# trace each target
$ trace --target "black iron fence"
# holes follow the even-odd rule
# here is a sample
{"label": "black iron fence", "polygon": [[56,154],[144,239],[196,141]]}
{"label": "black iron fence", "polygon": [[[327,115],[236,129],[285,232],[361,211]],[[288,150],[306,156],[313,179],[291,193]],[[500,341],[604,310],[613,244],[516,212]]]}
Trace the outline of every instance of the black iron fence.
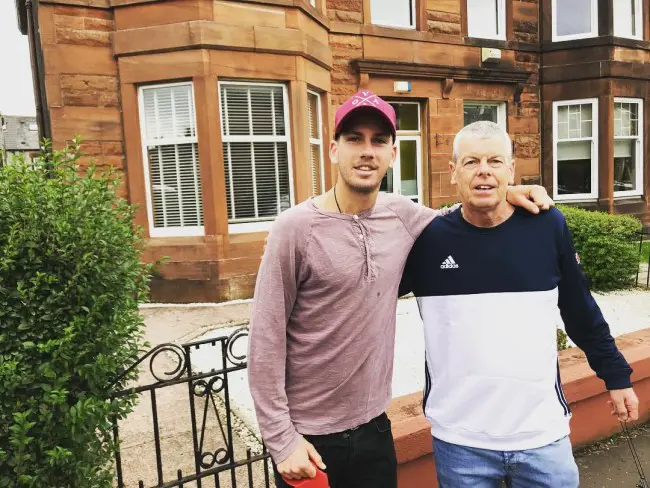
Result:
{"label": "black iron fence", "polygon": [[[148,363],[139,376],[151,377],[150,383],[114,392],[113,398],[130,394],[138,394],[138,410],[131,413],[137,417],[138,424],[135,435],[131,431],[132,446],[125,446],[120,442],[121,424],[114,418],[114,438],[121,446],[115,455],[116,486],[120,488],[153,486],[158,487],[200,488],[209,486],[217,488],[260,487],[270,488],[269,455],[264,447],[254,455],[249,447],[235,447],[236,440],[232,430],[234,419],[231,402],[231,377],[247,369],[246,352],[236,352],[237,343],[243,347],[248,334],[247,329],[239,329],[230,335],[182,344],[162,344],[154,347],[129,368],[129,371]],[[181,402],[187,407],[185,415],[182,408],[161,412],[173,400],[178,405],[178,393],[184,390],[188,398]],[[193,361],[198,353],[202,355],[204,365],[207,356],[212,367],[206,372],[196,370]],[[173,424],[187,422],[189,429],[179,428],[174,432]],[[144,428],[143,423],[149,423],[149,433],[137,433]],[[144,454],[145,448],[152,451],[148,457]],[[170,370],[161,373],[160,367]],[[169,393],[174,387],[177,394]],[[149,478],[146,483],[141,477]],[[138,446],[139,437],[143,442]],[[119,377],[114,384],[121,382]],[[183,460],[183,452],[187,454]]]}
{"label": "black iron fence", "polygon": [[640,232],[639,233],[639,245],[638,249],[639,265],[636,276],[636,286],[645,286],[646,288],[650,288],[650,228],[647,228]]}

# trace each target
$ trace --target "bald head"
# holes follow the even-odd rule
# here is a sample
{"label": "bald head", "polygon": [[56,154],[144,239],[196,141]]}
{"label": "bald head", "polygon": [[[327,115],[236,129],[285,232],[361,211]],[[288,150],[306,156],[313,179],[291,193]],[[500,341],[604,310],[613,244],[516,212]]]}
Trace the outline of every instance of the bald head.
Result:
{"label": "bald head", "polygon": [[479,140],[484,139],[499,138],[503,140],[506,155],[509,163],[512,159],[512,145],[511,140],[507,132],[494,122],[488,121],[477,121],[466,126],[457,133],[454,139],[452,160],[455,164],[459,156],[459,151],[460,141],[466,138],[477,139]]}

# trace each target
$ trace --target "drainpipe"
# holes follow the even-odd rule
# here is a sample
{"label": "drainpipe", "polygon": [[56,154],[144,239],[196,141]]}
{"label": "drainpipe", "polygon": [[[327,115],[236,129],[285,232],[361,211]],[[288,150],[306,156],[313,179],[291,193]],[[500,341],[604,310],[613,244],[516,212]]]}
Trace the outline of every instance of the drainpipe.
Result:
{"label": "drainpipe", "polygon": [[38,19],[38,0],[25,0],[28,36],[30,52],[30,59],[33,76],[32,76],[35,99],[37,122],[39,130],[39,140],[44,138],[51,139],[51,125],[44,80],[45,72],[42,47],[41,43]]}

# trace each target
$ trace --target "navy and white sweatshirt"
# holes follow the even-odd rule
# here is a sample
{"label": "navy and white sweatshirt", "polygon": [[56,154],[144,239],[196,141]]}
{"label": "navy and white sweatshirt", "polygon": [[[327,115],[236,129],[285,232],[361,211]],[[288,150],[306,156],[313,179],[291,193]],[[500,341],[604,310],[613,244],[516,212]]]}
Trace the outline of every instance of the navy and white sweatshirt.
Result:
{"label": "navy and white sweatshirt", "polygon": [[434,219],[417,240],[408,258],[400,290],[401,295],[411,291],[416,295],[424,325],[426,345],[426,373],[424,408],[434,436],[448,442],[472,447],[505,451],[531,449],[544,446],[569,434],[570,409],[561,387],[556,341],[556,324],[563,320],[567,334],[586,354],[591,367],[610,389],[630,388],[631,369],[617,348],[599,308],[591,295],[563,215],[556,209],[536,215],[517,208],[509,219],[494,228],[478,228],[465,221],[460,210]]}

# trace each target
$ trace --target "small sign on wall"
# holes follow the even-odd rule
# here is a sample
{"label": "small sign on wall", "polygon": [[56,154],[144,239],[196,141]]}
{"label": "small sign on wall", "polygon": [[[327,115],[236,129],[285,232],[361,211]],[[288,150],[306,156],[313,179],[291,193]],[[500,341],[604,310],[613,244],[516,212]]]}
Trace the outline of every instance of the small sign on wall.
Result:
{"label": "small sign on wall", "polygon": [[397,93],[410,93],[411,91],[411,82],[409,81],[395,81],[394,84],[394,92]]}

